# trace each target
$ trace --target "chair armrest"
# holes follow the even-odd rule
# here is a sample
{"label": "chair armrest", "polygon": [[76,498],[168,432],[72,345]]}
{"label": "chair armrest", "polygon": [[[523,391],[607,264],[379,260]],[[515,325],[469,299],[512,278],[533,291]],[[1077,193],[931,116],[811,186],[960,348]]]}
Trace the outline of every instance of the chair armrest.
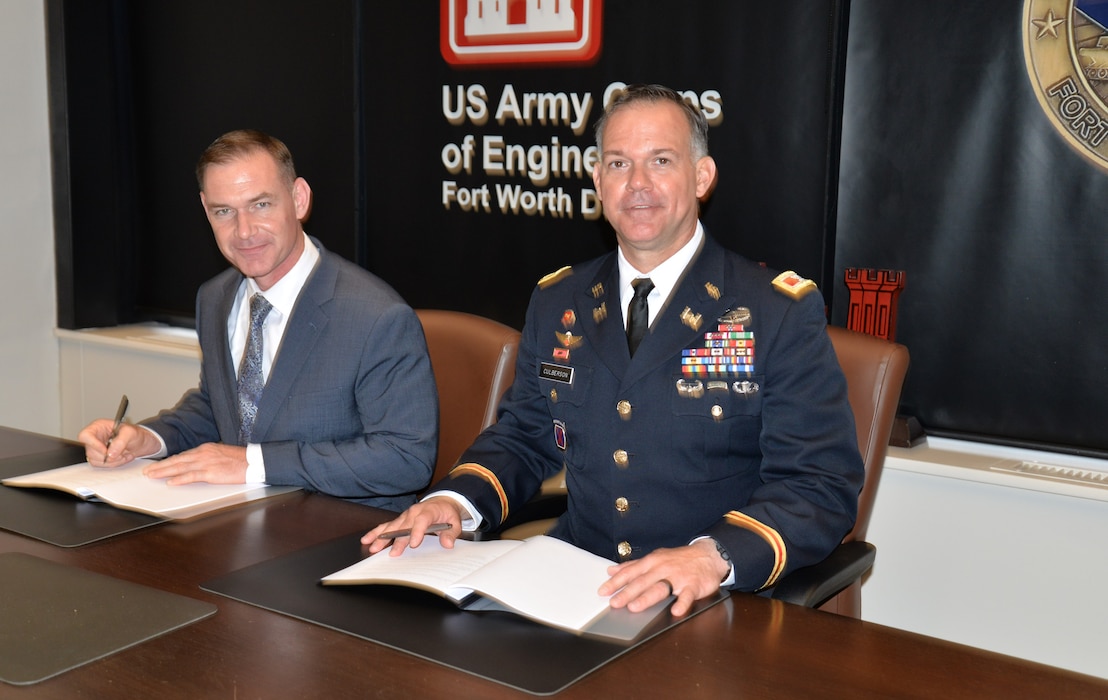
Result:
{"label": "chair armrest", "polygon": [[854,541],[839,544],[827,558],[816,564],[795,570],[778,583],[771,593],[772,598],[808,607],[817,607],[862,577],[872,566],[876,553],[875,545],[862,541]]}
{"label": "chair armrest", "polygon": [[568,498],[564,492],[546,494],[539,493],[514,512],[497,528],[495,532],[502,532],[516,526],[538,520],[554,519],[562,515],[567,510]]}

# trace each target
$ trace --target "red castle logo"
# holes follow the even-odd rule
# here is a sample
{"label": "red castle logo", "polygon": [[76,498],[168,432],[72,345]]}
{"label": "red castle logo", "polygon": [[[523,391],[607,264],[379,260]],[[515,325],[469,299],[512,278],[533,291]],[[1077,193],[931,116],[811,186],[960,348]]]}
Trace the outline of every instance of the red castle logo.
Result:
{"label": "red castle logo", "polygon": [[537,64],[543,65],[588,64],[600,53],[602,0],[440,0],[440,46],[443,57],[449,64],[459,66],[479,66]]}

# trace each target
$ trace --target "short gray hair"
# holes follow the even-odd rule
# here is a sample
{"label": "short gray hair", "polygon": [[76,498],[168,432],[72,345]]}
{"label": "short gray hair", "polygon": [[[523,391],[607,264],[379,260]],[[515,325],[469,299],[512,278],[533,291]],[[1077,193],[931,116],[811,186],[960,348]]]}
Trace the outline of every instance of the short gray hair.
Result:
{"label": "short gray hair", "polygon": [[680,107],[689,124],[691,152],[696,160],[708,155],[708,123],[702,112],[687,101],[676,91],[658,84],[633,84],[618,93],[595,124],[594,130],[597,147],[603,152],[602,139],[607,120],[616,112],[629,105],[638,102],[654,103],[670,101]]}

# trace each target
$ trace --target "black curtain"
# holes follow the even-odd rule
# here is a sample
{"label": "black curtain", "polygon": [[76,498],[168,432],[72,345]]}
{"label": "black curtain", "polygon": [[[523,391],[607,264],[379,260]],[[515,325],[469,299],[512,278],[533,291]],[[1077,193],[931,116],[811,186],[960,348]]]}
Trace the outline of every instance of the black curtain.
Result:
{"label": "black curtain", "polygon": [[[449,173],[442,162],[442,150],[472,137],[479,160],[482,140],[491,136],[511,145],[593,145],[592,129],[606,89],[611,83],[656,82],[693,94],[698,101],[713,101],[718,92],[722,116],[711,129],[709,146],[720,168],[719,185],[704,212],[705,226],[725,245],[753,259],[781,269],[793,269],[822,283],[833,233],[828,172],[837,173],[838,65],[834,59],[839,38],[840,2],[789,0],[773,4],[773,32],[750,18],[765,9],[757,2],[676,3],[665,0],[604,3],[602,49],[591,66],[455,68],[439,55],[439,14],[406,3],[384,6],[364,24],[367,66],[362,87],[366,102],[369,227],[368,267],[393,282],[412,305],[461,309],[520,326],[530,293],[539,277],[567,264],[584,261],[614,247],[614,236],[605,222],[585,219],[579,205],[581,190],[593,187],[590,177],[556,176],[540,187],[521,175],[491,175],[476,162],[471,172]],[[522,102],[526,93],[590,95],[594,101],[585,132],[576,135],[570,125],[495,119],[507,89]],[[572,215],[502,214],[496,199],[497,186],[543,191],[560,187],[575,205]],[[452,109],[473,86],[480,86],[489,114],[484,123],[450,124],[444,114],[443,89],[450,91]],[[448,211],[441,202],[445,181],[470,190],[488,186],[492,212],[465,211],[455,202]]]}
{"label": "black curtain", "polygon": [[[613,248],[610,227],[582,211],[592,180],[580,172],[557,172],[541,183],[526,172],[493,172],[481,159],[487,144],[587,149],[606,88],[618,82],[664,82],[714,106],[710,147],[720,166],[720,183],[702,216],[711,234],[748,257],[816,279],[831,305],[832,322],[845,325],[847,267],[905,270],[896,337],[913,352],[901,411],[916,416],[928,432],[1098,454],[1108,451],[1105,433],[1108,323],[1095,301],[1108,271],[1108,247],[1101,242],[1101,222],[1108,220],[1108,177],[1051,122],[1023,49],[1026,33],[1048,26],[1095,49],[1102,2],[1083,0],[1058,24],[1033,25],[1036,0],[1020,3],[956,0],[919,2],[783,0],[769,9],[755,1],[674,3],[666,0],[603,3],[599,55],[577,65],[453,66],[439,52],[444,3],[270,0],[262,13],[250,0],[47,0],[60,324],[68,329],[154,319],[189,324],[197,286],[224,267],[198,203],[192,167],[204,146],[225,130],[250,126],[286,140],[316,195],[308,232],[393,284],[416,307],[458,308],[520,326],[530,290],[541,275]],[[585,128],[533,114],[522,123],[493,115],[507,95],[591,98]],[[571,205],[540,214],[500,210],[497,191],[564,192]],[[469,137],[475,160],[468,171],[448,172],[443,153],[458,152]],[[448,118],[471,94],[490,110],[486,120]],[[464,210],[456,192],[489,190],[489,209]],[[1090,78],[1093,91],[1108,92],[1101,80]]]}
{"label": "black curtain", "polygon": [[[839,269],[858,266],[906,270],[906,287],[900,299],[897,338],[911,349],[912,363],[902,401],[903,412],[915,415],[929,432],[1097,454],[1107,451],[1108,319],[1096,302],[1108,273],[1108,249],[1102,231],[1108,218],[1108,176],[1054,129],[1037,97],[1023,49],[1023,28],[1039,33],[1018,3],[954,0],[913,3],[855,0],[851,9],[844,107],[836,264]],[[845,322],[845,294],[836,298],[835,321]],[[1062,41],[1073,18],[1062,15]]]}
{"label": "black curtain", "polygon": [[[286,140],[316,197],[307,229],[333,250],[365,266],[397,288],[413,306],[461,309],[519,326],[530,291],[543,274],[612,249],[615,239],[605,222],[586,218],[581,209],[582,191],[593,186],[587,174],[555,175],[539,186],[524,174],[492,175],[479,164],[468,173],[449,174],[443,164],[442,150],[466,138],[500,137],[505,145],[589,147],[604,91],[612,82],[661,82],[720,105],[709,143],[721,169],[719,185],[703,216],[710,231],[730,247],[775,267],[794,269],[821,282],[830,268],[833,199],[828,197],[828,173],[834,171],[839,8],[837,1],[789,0],[774,4],[772,30],[750,18],[765,9],[758,3],[675,3],[665,0],[603,3],[600,54],[586,65],[451,67],[440,52],[441,3],[275,0],[260,4],[246,0],[50,0],[52,65],[71,68],[51,71],[57,130],[69,139],[56,152],[74,168],[58,178],[74,205],[59,216],[59,277],[72,286],[59,305],[60,326],[81,327],[151,319],[190,324],[196,287],[224,267],[198,202],[192,167],[201,150],[224,130],[257,127]],[[593,101],[584,130],[542,120],[450,124],[444,115],[443,92],[481,85],[493,110],[509,87],[522,101],[527,94],[588,95]],[[566,192],[575,211],[540,214],[478,212],[443,207],[443,187],[448,180],[460,187]]]}

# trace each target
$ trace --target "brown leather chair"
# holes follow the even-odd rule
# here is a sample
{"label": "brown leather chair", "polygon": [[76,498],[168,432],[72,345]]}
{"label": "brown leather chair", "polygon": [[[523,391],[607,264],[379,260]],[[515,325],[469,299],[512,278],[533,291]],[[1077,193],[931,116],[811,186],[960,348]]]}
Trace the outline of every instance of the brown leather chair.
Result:
{"label": "brown leather chair", "polygon": [[439,397],[440,423],[437,461],[431,483],[441,480],[480,432],[496,420],[496,410],[500,397],[513,381],[520,333],[514,329],[490,319],[462,312],[443,310],[420,309],[415,311],[423,326]]}
{"label": "brown leather chair", "polygon": [[869,335],[829,325],[827,330],[848,384],[848,399],[855,417],[859,448],[865,466],[865,481],[859,498],[857,518],[853,528],[843,539],[843,545],[829,559],[855,550],[870,563],[858,562],[865,567],[856,577],[850,572],[851,581],[843,590],[824,602],[828,590],[817,587],[808,591],[800,584],[804,579],[804,569],[795,572],[774,591],[774,598],[788,599],[797,592],[805,591],[802,599],[792,601],[855,618],[860,616],[861,577],[870,567],[874,553],[872,545],[864,542],[899,402],[901,391],[909,363],[909,353],[905,346]]}
{"label": "brown leather chair", "polygon": [[[815,565],[794,571],[777,585],[770,595],[775,598],[856,618],[860,616],[861,577],[871,568],[876,551],[872,544],[864,541],[909,361],[909,353],[905,346],[872,336],[829,325],[827,331],[848,384],[848,399],[855,417],[859,448],[864,463],[865,478],[858,505],[858,515],[853,528],[827,559]],[[526,514],[505,524],[500,537],[519,539],[545,532],[553,525],[552,510],[564,509],[564,490],[559,503],[549,480],[542,493],[526,509]],[[538,520],[527,518],[529,513],[542,513]]]}

